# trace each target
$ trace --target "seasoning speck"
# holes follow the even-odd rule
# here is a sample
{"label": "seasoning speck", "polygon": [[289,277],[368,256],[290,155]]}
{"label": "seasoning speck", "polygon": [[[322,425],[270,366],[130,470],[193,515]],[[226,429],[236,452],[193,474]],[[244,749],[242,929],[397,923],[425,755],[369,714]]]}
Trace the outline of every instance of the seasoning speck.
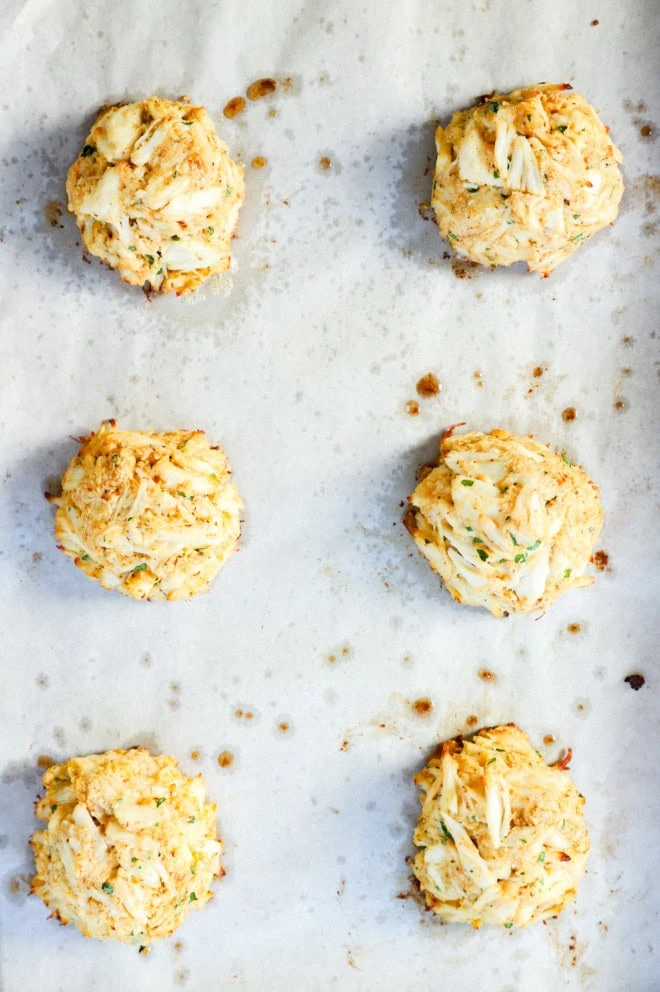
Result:
{"label": "seasoning speck", "polygon": [[405,409],[407,414],[411,416],[415,416],[419,415],[420,410],[419,405],[416,401],[410,399],[405,405]]}

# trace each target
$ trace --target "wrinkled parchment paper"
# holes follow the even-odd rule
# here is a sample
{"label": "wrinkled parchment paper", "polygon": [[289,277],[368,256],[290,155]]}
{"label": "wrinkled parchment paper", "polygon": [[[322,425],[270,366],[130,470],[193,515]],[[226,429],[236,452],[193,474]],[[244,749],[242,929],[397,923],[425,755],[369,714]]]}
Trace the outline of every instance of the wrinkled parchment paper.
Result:
{"label": "wrinkled parchment paper", "polygon": [[[0,831],[1,988],[6,992],[186,988],[188,992],[464,989],[606,992],[657,988],[657,633],[657,354],[658,275],[653,204],[658,86],[653,71],[658,14],[651,0],[412,2],[255,3],[4,0],[1,48],[2,530],[0,557],[2,644]],[[211,906],[145,957],[124,946],[94,943],[46,918],[44,905],[26,895],[38,756],[57,758],[140,742],[178,757],[187,773],[203,772],[218,806],[228,871]],[[516,720],[551,760],[572,745],[574,778],[585,795],[593,849],[577,905],[555,922],[520,932],[441,925],[411,899],[407,863],[418,798],[411,780],[439,739],[467,730],[470,714],[482,725]],[[620,218],[544,282],[519,270],[466,272],[443,256],[446,247],[417,208],[429,195],[434,122],[486,92],[539,80],[571,81],[601,111],[625,157],[626,193]],[[610,562],[591,589],[566,596],[545,618],[501,621],[451,603],[400,525],[401,505],[446,425],[536,433],[582,463],[601,486],[607,519],[600,543]],[[188,299],[148,300],[95,262],[84,264],[74,222],[62,213],[64,177],[100,104],[153,93],[206,104],[233,153],[246,163],[247,189],[232,274]],[[203,428],[228,451],[247,508],[243,546],[207,595],[189,604],[147,605],[107,593],[87,580],[53,545],[51,509],[41,495],[77,449],[72,439],[110,415],[127,429]],[[225,103],[264,75],[278,79],[279,90],[230,122],[221,115]],[[414,384],[431,370],[443,384],[439,398],[420,400]],[[433,702],[429,716],[417,716],[409,703],[424,696]],[[646,676],[639,692],[623,681],[632,672]],[[408,400],[419,400],[420,415],[405,413]],[[560,414],[571,405],[579,415],[567,424]]]}

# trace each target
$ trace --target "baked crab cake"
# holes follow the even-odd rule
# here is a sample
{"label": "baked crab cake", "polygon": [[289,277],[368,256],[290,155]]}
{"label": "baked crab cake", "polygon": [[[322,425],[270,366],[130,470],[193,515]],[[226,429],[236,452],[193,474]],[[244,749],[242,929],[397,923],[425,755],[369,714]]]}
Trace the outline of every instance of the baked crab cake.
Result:
{"label": "baked crab cake", "polygon": [[496,429],[487,434],[475,432],[455,436],[452,429],[441,437],[439,464],[426,475],[409,498],[410,507],[403,520],[418,547],[458,603],[487,608],[495,617],[545,610],[564,592],[592,584],[593,578],[585,574],[604,519],[598,488],[580,466],[571,463],[565,453],[557,454],[531,437],[514,435]]}
{"label": "baked crab cake", "polygon": [[162,434],[119,430],[112,419],[101,424],[99,431],[81,439],[82,445],[61,479],[61,496],[46,495],[56,507],[55,534],[59,548],[73,560],[77,567],[102,585],[138,599],[161,600],[187,599],[207,590],[213,578],[238,546],[242,501],[236,488],[231,482],[227,456],[217,447],[212,447],[203,431],[176,431]]}
{"label": "baked crab cake", "polygon": [[122,279],[134,285],[179,295],[193,290],[212,274],[226,271],[230,266],[230,243],[244,196],[244,168],[232,160],[205,108],[153,97],[143,101],[103,108],[67,176],[68,210],[75,214],[85,248],[120,273]]}
{"label": "baked crab cake", "polygon": [[46,794],[36,804],[36,817],[47,822],[45,829],[35,831],[31,839],[37,870],[31,887],[62,924],[73,923],[84,936],[145,946],[172,933],[192,910],[203,908],[211,897],[211,885],[215,877],[224,874],[220,858],[222,847],[216,833],[216,804],[207,801],[202,776],[184,777],[172,756],[152,756],[146,749],[136,748],[74,758],[48,769],[42,779]]}
{"label": "baked crab cake", "polygon": [[421,789],[421,810],[413,843],[420,848],[412,866],[428,906],[448,922],[470,923],[476,928],[486,924],[522,927],[554,916],[575,900],[579,881],[583,875],[590,844],[583,814],[584,798],[575,787],[566,768],[570,757],[550,767],[531,746],[526,735],[512,723],[481,732],[471,740],[451,739],[414,779]]}
{"label": "baked crab cake", "polygon": [[623,159],[594,108],[568,85],[540,84],[506,94],[494,93],[470,109],[455,113],[447,127],[436,128],[437,157],[431,201],[440,231],[457,254],[474,262],[493,267],[524,261],[530,270],[546,275],[602,228],[615,222],[624,189],[618,163]]}

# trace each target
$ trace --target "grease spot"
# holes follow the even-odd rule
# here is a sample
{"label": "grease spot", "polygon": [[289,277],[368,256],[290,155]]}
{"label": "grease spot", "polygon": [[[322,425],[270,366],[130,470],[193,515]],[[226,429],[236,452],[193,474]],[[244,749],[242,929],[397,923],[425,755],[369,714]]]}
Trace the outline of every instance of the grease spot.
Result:
{"label": "grease spot", "polygon": [[567,631],[572,634],[576,634],[580,633],[581,629],[582,629],[580,623],[572,622],[567,627]]}
{"label": "grease spot", "polygon": [[416,385],[416,390],[419,395],[424,398],[430,398],[437,395],[440,391],[440,384],[437,378],[433,373],[429,372],[418,381]]}
{"label": "grease spot", "polygon": [[543,739],[543,743],[548,747],[555,743],[556,739],[554,735],[550,734],[546,734]]}
{"label": "grease spot", "polygon": [[405,409],[406,413],[410,416],[418,416],[420,412],[420,408],[418,402],[413,400],[408,400],[405,405]]}
{"label": "grease spot", "polygon": [[466,717],[466,725],[471,728],[477,727],[478,722],[478,717],[473,714]]}
{"label": "grease spot", "polygon": [[319,159],[319,166],[323,171],[327,171],[331,169],[332,164],[330,158],[326,156],[324,156]]}
{"label": "grease spot", "polygon": [[495,673],[487,669],[480,669],[478,673],[478,677],[485,682],[494,682],[497,677]]}
{"label": "grease spot", "polygon": [[224,116],[229,119],[232,119],[242,113],[246,106],[246,100],[241,96],[236,96],[228,101],[223,110]]}
{"label": "grease spot", "polygon": [[260,170],[264,168],[267,164],[267,159],[262,156],[257,156],[252,159],[251,164],[252,168],[256,170]]}
{"label": "grease spot", "polygon": [[422,697],[412,702],[411,706],[417,715],[425,717],[429,715],[433,708],[433,703],[431,699],[427,697]]}
{"label": "grease spot", "polygon": [[221,768],[225,768],[230,767],[234,760],[234,755],[229,751],[222,751],[217,758],[217,763]]}
{"label": "grease spot", "polygon": [[256,101],[274,93],[277,87],[277,83],[274,79],[267,77],[258,80],[249,85],[246,92],[248,99],[252,101]]}
{"label": "grease spot", "polygon": [[575,407],[566,407],[562,412],[562,419],[568,423],[574,421],[577,417],[577,411]]}

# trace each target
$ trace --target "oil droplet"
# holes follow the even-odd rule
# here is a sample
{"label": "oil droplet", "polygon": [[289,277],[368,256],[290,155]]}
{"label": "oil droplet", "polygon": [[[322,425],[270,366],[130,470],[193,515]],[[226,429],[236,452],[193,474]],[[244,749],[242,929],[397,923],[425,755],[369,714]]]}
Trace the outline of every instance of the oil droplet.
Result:
{"label": "oil droplet", "polygon": [[324,156],[319,159],[319,164],[322,170],[326,171],[331,168],[331,162],[330,157]]}
{"label": "oil droplet", "polygon": [[407,414],[411,416],[415,416],[419,415],[420,409],[419,404],[413,400],[409,400],[405,405],[405,409]]}
{"label": "oil droplet", "polygon": [[440,390],[440,384],[436,376],[432,373],[428,373],[419,380],[416,385],[416,390],[419,395],[425,398],[429,398],[437,395]]}
{"label": "oil droplet", "polygon": [[56,763],[49,755],[41,754],[37,760],[37,764],[39,768],[46,769],[50,767]]}
{"label": "oil droplet", "polygon": [[420,716],[425,716],[429,715],[433,708],[433,702],[427,697],[416,699],[411,705],[413,710]]}
{"label": "oil droplet", "polygon": [[267,159],[262,156],[257,156],[252,159],[251,163],[252,167],[256,170],[260,170],[264,168],[267,163]]}
{"label": "oil droplet", "polygon": [[567,631],[572,634],[578,634],[581,630],[581,624],[573,622],[568,625]]}
{"label": "oil droplet", "polygon": [[285,721],[281,721],[278,725],[278,729],[283,733],[286,733],[289,729],[289,723]]}
{"label": "oil droplet", "polygon": [[223,110],[223,113],[226,118],[231,119],[244,111],[246,104],[245,99],[241,96],[237,96],[228,101]]}
{"label": "oil droplet", "polygon": [[562,418],[566,423],[574,421],[577,417],[577,412],[575,407],[568,407],[563,410],[562,414]]}
{"label": "oil droplet", "polygon": [[652,129],[649,125],[645,125],[640,128],[640,135],[645,138],[650,137],[653,133]]}
{"label": "oil droplet", "polygon": [[230,766],[233,762],[234,758],[233,754],[229,751],[223,751],[218,755],[217,762],[220,767],[225,768]]}
{"label": "oil droplet", "polygon": [[246,95],[252,102],[260,99],[275,92],[277,85],[275,80],[271,78],[264,78],[254,82],[247,88]]}
{"label": "oil droplet", "polygon": [[614,407],[616,411],[622,412],[628,408],[628,401],[624,398],[618,398],[614,403]]}
{"label": "oil droplet", "polygon": [[476,727],[478,723],[478,717],[474,714],[468,716],[466,720],[467,726],[471,728]]}
{"label": "oil droplet", "polygon": [[490,682],[495,681],[497,677],[495,673],[487,669],[479,669],[478,675],[481,680],[485,682]]}
{"label": "oil droplet", "polygon": [[543,742],[546,746],[550,746],[556,742],[556,738],[552,734],[548,734],[543,737]]}
{"label": "oil droplet", "polygon": [[544,370],[541,366],[538,366],[534,368],[533,372],[533,376],[536,378],[540,378],[543,374]]}
{"label": "oil droplet", "polygon": [[192,750],[190,754],[191,759],[195,761],[199,760],[200,756],[200,751],[198,750]]}

